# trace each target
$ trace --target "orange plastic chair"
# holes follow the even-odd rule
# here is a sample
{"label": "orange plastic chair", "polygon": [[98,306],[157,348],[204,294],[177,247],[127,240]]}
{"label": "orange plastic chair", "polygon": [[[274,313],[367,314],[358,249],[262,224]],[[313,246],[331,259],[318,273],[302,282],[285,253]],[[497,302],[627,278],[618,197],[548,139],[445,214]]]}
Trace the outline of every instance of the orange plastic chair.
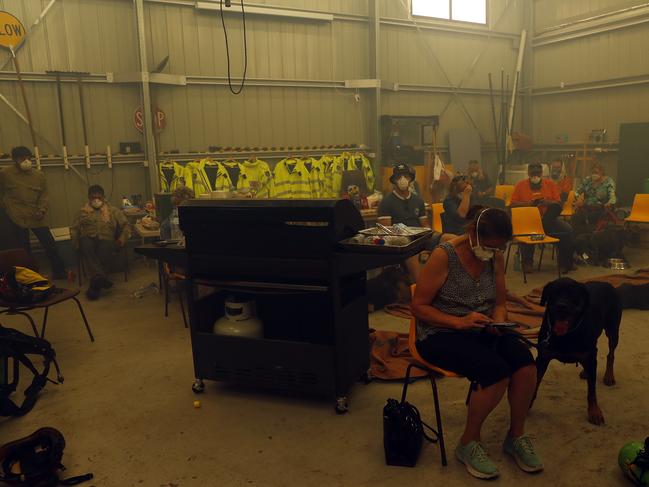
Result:
{"label": "orange plastic chair", "polygon": [[[538,207],[516,207],[511,209],[513,233],[514,237],[508,249],[506,263],[505,272],[507,269],[512,245],[517,245],[520,249],[520,245],[541,245],[541,252],[538,269],[540,270],[542,263],[543,253],[545,244],[550,244],[556,247],[560,240],[546,235],[543,226],[540,213]],[[543,235],[543,239],[536,240],[532,240],[532,235]],[[523,270],[524,283],[528,283],[524,266],[522,266]],[[558,277],[562,277],[558,259],[557,260]]]}
{"label": "orange plastic chair", "polygon": [[511,204],[511,199],[514,189],[514,185],[496,185],[494,192],[494,197],[505,201],[505,204],[508,208]]}
{"label": "orange plastic chair", "polygon": [[432,214],[433,228],[434,232],[443,233],[443,229],[441,216],[444,212],[443,203],[433,203],[431,206]]}
{"label": "orange plastic chair", "polygon": [[626,222],[639,223],[649,223],[649,194],[636,194],[633,203],[630,216],[625,219]]}
{"label": "orange plastic chair", "polygon": [[568,218],[573,216],[574,214],[575,195],[575,191],[571,190],[568,194],[567,198],[563,206],[562,211],[560,215],[562,217]]}
{"label": "orange plastic chair", "polygon": [[[437,429],[431,429],[434,435],[434,442],[439,441],[442,465],[447,467],[447,460],[438,392],[436,380],[437,376],[449,378],[464,378],[461,375],[438,367],[428,362],[422,358],[417,349],[416,344],[416,319],[413,317],[410,321],[410,326],[408,340],[409,351],[412,357],[412,361],[407,368],[401,398],[402,403],[406,401],[407,389],[410,379],[411,369],[416,368],[426,373],[431,383],[433,395]],[[416,285],[411,285],[411,294],[414,295]],[[467,405],[470,398],[472,383],[467,398]]]}

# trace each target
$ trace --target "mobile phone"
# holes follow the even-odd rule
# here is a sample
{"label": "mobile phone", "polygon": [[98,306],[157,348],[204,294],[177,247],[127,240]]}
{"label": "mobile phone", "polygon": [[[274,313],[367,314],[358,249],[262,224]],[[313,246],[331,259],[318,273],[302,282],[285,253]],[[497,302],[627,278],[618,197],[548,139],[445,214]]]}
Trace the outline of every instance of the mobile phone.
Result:
{"label": "mobile phone", "polygon": [[178,241],[176,240],[158,240],[153,242],[152,241],[153,245],[160,247],[164,247],[178,243]]}
{"label": "mobile phone", "polygon": [[530,236],[530,240],[535,241],[540,241],[545,239],[545,235],[543,234],[535,234]]}
{"label": "mobile phone", "polygon": [[486,326],[491,326],[497,328],[515,328],[519,327],[519,324],[514,322],[499,322],[497,323],[490,323]]}

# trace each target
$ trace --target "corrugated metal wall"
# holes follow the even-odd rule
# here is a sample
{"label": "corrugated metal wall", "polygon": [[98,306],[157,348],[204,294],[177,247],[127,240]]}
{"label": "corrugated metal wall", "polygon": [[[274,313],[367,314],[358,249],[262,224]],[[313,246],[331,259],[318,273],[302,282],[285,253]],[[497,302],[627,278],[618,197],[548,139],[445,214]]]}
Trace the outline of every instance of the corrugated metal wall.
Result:
{"label": "corrugated metal wall", "polygon": [[[354,101],[354,91],[342,87],[343,80],[371,78],[368,0],[257,0],[255,4],[335,14],[332,22],[249,15],[247,21],[249,48],[248,85],[241,96],[230,95],[226,85],[227,66],[219,12],[198,11],[190,1],[145,1],[145,27],[150,71],[169,55],[164,73],[187,76],[187,86],[152,85],[152,101],[168,114],[168,126],[159,137],[159,150],[200,151],[212,146],[268,147],[368,143],[373,125],[369,92],[360,91],[360,102]],[[489,27],[418,21],[418,29],[409,17],[408,0],[380,0],[379,78],[400,85],[400,91],[382,91],[380,115],[442,114],[439,145],[446,146],[448,128],[477,126],[488,152],[493,141],[487,73],[492,72],[498,86],[501,69],[513,74],[520,31],[526,24],[527,0],[489,0]],[[106,73],[126,73],[139,71],[133,2],[129,0],[57,0],[42,24],[33,28],[18,56],[28,79],[27,90],[43,152],[60,153],[58,117],[54,83],[43,80],[45,70],[80,70],[99,75],[85,85],[91,150],[103,153],[109,143],[115,152],[119,141],[143,141],[133,126],[133,111],[141,103],[139,85],[106,83]],[[529,117],[537,144],[554,144],[557,134],[568,134],[570,141],[581,141],[591,128],[609,128],[610,140],[616,141],[619,122],[643,120],[649,102],[643,85],[571,93],[564,95],[534,93],[561,84],[596,83],[603,79],[648,76],[649,59],[644,49],[649,35],[647,24],[536,47],[530,63],[533,76],[522,88],[533,90],[533,107],[523,118],[519,108],[516,118],[517,129]],[[638,4],[627,0],[539,0],[534,3],[534,29],[538,34],[561,24]],[[71,172],[46,167],[52,175],[54,197],[52,223],[64,225],[82,198],[85,183]],[[139,165],[123,164],[112,171],[93,168],[88,179],[115,187],[114,193],[144,193],[146,171]],[[76,85],[67,82],[63,90],[66,125],[71,153],[81,153],[81,126]],[[0,103],[0,151],[30,140],[27,128],[5,104]],[[50,0],[0,0],[0,8],[14,12],[30,27]],[[238,78],[242,68],[242,30],[239,16],[227,15],[233,75]],[[0,92],[22,111],[23,104],[9,64],[0,73]]]}
{"label": "corrugated metal wall", "polygon": [[[608,130],[608,142],[617,143],[620,123],[645,121],[649,119],[649,97],[646,83],[633,86],[614,86],[621,82],[638,80],[649,75],[649,54],[646,48],[649,41],[649,24],[646,23],[534,47],[534,90],[554,89],[557,93],[534,96],[533,109],[534,138],[537,143],[555,144],[558,135],[567,134],[569,143],[582,143],[592,129],[604,128]],[[535,3],[535,22],[537,33],[564,24],[645,3],[639,0],[583,0],[566,2],[558,0],[540,0]],[[573,86],[591,86],[587,91],[560,93],[562,82],[567,89]]]}
{"label": "corrugated metal wall", "polygon": [[[409,4],[404,0],[381,0],[382,21],[381,30],[381,79],[398,82],[402,88],[413,89],[417,91],[382,92],[382,113],[393,115],[416,115],[441,114],[438,141],[441,146],[448,145],[448,131],[453,128],[472,127],[478,130],[483,141],[483,159],[495,172],[495,153],[487,147],[493,147],[494,137],[490,99],[488,95],[488,73],[492,72],[496,91],[500,89],[501,69],[510,77],[510,87],[512,86],[518,48],[518,38],[523,28],[523,0],[493,0],[488,3],[488,17],[489,27],[464,26],[460,28],[455,24],[427,22],[417,18],[418,29],[409,17]],[[474,93],[462,94],[426,92],[432,88],[473,90]],[[521,126],[520,102],[514,124],[516,129]],[[510,90],[505,97],[509,100],[512,95]]]}
{"label": "corrugated metal wall", "polygon": [[[0,0],[0,9],[10,11],[21,19],[30,32],[18,52],[21,70],[26,74],[33,73],[43,74],[51,70],[99,73],[137,71],[138,66],[133,14],[131,2],[123,0],[60,0],[55,3],[41,25],[29,29],[50,0]],[[106,145],[113,144],[115,152],[119,140],[139,140],[132,123],[133,112],[139,103],[139,88],[84,82],[84,97],[88,119],[89,141],[93,152],[105,152]],[[44,153],[60,153],[60,138],[58,109],[55,82],[27,82],[27,91],[36,130],[43,137],[38,141]],[[77,85],[73,83],[63,83],[63,104],[68,144],[72,153],[80,153],[83,147]],[[10,123],[3,123],[0,133],[0,147],[5,150],[19,141],[29,141],[29,130],[5,104],[0,104],[0,117]],[[0,82],[0,92],[22,111],[24,107],[17,82]],[[8,52],[3,50],[0,62],[6,71],[13,72]]]}
{"label": "corrugated metal wall", "polygon": [[[26,79],[39,80],[26,82],[26,90],[41,152],[45,155],[62,153],[61,147],[59,115],[55,83],[47,79],[46,70],[81,71],[96,74],[111,72],[132,72],[138,70],[138,63],[132,2],[125,0],[60,0],[55,2],[40,25],[33,25],[45,7],[49,4],[49,0],[0,0],[0,10],[10,11],[19,18],[28,29],[28,36],[16,54]],[[103,185],[116,203],[125,194],[145,193],[145,173],[141,163],[115,165],[111,171],[104,165],[92,168],[87,172],[80,168],[83,179],[70,170],[66,171],[61,167],[44,166],[51,196],[50,226],[67,226],[86,197],[86,181]],[[140,103],[140,91],[136,85],[116,85],[98,81],[83,84],[89,143],[92,153],[105,153],[108,144],[116,154],[119,141],[140,141],[141,137],[133,125],[133,112]],[[81,154],[83,150],[82,128],[77,83],[65,82],[62,87],[63,107],[69,154]],[[15,145],[32,146],[28,128],[5,103],[0,103],[0,152],[7,152]],[[8,51],[2,50],[0,54],[0,66],[4,67],[1,74],[0,91],[14,106],[24,113],[24,106]]]}
{"label": "corrugated metal wall", "polygon": [[[156,103],[168,114],[168,128],[160,136],[160,150],[206,150],[210,146],[284,146],[356,143],[367,143],[367,107],[365,101],[355,102],[352,91],[331,87],[331,81],[368,78],[369,36],[366,22],[339,20],[329,23],[247,15],[247,25],[249,61],[247,75],[251,82],[240,96],[232,96],[224,83],[227,67],[223,30],[219,11],[200,11],[187,6],[150,3],[146,5],[148,43],[151,68],[168,54],[169,64],[166,73],[186,75],[191,78],[187,87],[153,87],[152,95]],[[232,76],[240,78],[243,66],[243,32],[240,16],[225,15],[229,38]],[[363,0],[348,2],[283,1],[271,4],[355,14],[367,14],[367,2]],[[324,82],[314,86],[302,86],[308,82]],[[275,86],[254,86],[274,84],[275,80],[284,81]],[[284,86],[294,80],[297,86]]]}
{"label": "corrugated metal wall", "polygon": [[539,0],[535,0],[535,23],[537,30],[542,30],[571,21],[590,17],[611,11],[639,5],[646,2],[642,0]]}

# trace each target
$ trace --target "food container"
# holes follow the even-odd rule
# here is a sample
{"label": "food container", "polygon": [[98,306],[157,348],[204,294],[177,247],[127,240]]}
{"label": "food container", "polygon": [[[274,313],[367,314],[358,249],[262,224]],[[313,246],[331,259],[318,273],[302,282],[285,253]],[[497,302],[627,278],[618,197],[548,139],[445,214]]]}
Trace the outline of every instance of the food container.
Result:
{"label": "food container", "polygon": [[612,258],[608,259],[608,267],[613,270],[625,270],[629,268],[629,266],[625,260],[623,259],[615,258]]}

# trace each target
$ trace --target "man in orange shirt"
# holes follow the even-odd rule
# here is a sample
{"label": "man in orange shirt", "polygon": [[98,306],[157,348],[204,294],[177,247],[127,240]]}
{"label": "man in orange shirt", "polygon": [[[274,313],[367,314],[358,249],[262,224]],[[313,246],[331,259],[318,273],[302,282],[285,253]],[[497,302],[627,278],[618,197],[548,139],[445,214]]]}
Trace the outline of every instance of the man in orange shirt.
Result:
{"label": "man in orange shirt", "polygon": [[572,178],[567,175],[563,162],[559,159],[555,159],[550,165],[550,174],[551,180],[555,182],[559,188],[561,200],[562,205],[566,200],[570,191],[574,190],[574,182]]}
{"label": "man in orange shirt", "polygon": [[[574,270],[573,256],[574,252],[574,240],[572,228],[568,223],[559,219],[561,211],[561,199],[559,187],[550,179],[542,177],[543,170],[541,163],[532,163],[527,166],[529,178],[521,181],[516,185],[512,195],[511,207],[525,207],[534,206],[539,208],[545,233],[550,236],[561,239],[558,245],[558,258],[562,273]],[[522,264],[525,268],[526,273],[533,272],[534,245],[521,245]]]}

